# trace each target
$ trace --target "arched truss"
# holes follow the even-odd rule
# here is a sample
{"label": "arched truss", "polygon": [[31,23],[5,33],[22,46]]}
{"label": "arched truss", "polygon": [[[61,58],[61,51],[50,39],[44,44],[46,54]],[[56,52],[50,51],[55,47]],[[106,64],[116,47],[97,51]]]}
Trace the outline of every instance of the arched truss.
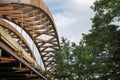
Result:
{"label": "arched truss", "polygon": [[[52,52],[57,48],[59,48],[59,44],[58,35],[56,29],[56,25],[55,27],[54,21],[48,9],[45,4],[44,4],[42,0],[0,0],[0,17],[4,19],[8,20],[20,26],[31,38],[34,42],[37,47],[38,50],[42,58],[44,65],[45,69],[49,71],[52,71],[54,67],[54,63],[53,58],[54,54]],[[9,28],[10,27],[6,27],[11,34],[12,37],[18,36],[16,37],[20,39],[18,41],[22,39],[23,46],[21,47],[28,48],[25,50],[28,50],[29,49],[32,54],[32,52],[28,44],[22,36],[22,35],[14,30],[13,27]],[[3,26],[6,26],[4,25],[0,24]]]}
{"label": "arched truss", "polygon": [[19,43],[23,48],[24,46],[25,51],[30,54],[31,54],[32,58],[35,59],[35,57],[32,50],[31,49],[28,43],[22,35],[11,25],[5,21],[1,19],[0,20],[0,26],[2,26],[10,35],[11,37],[12,35],[12,39],[13,37],[15,41],[16,39],[17,43]]}

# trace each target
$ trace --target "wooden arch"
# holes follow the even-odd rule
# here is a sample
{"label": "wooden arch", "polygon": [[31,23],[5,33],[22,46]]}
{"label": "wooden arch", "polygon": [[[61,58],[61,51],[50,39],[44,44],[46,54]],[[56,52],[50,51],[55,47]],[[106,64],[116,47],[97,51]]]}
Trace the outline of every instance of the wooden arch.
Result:
{"label": "wooden arch", "polygon": [[55,49],[60,47],[59,44],[58,34],[56,28],[55,24],[50,12],[47,7],[42,0],[0,0],[0,17],[4,19],[6,19],[20,26],[32,39],[36,45],[42,58],[44,65],[45,69],[49,71],[52,71],[54,67],[54,63],[53,58],[54,54],[52,53]]}

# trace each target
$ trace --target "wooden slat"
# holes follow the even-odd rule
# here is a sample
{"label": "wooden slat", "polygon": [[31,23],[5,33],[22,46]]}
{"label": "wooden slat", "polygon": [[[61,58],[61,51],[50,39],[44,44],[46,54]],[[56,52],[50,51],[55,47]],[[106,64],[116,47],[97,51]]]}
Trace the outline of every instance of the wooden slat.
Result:
{"label": "wooden slat", "polygon": [[8,7],[0,7],[0,11],[3,10],[1,11],[6,10],[13,10],[13,7],[6,6]]}
{"label": "wooden slat", "polygon": [[1,57],[0,59],[3,61],[15,61],[16,59],[9,57]]}
{"label": "wooden slat", "polygon": [[28,15],[24,15],[21,13],[19,14],[13,14],[15,15],[11,14],[8,14],[7,16],[12,18],[13,17],[19,18],[19,17],[23,18],[24,17],[30,17]]}
{"label": "wooden slat", "polygon": [[41,23],[42,22],[35,22],[37,23],[32,23],[30,24],[24,23],[23,26],[28,26],[37,25]]}
{"label": "wooden slat", "polygon": [[44,50],[46,51],[42,51],[45,52],[54,52],[56,50]]}
{"label": "wooden slat", "polygon": [[19,14],[23,12],[20,10],[5,10],[7,11],[3,10],[1,11],[0,12],[0,13],[7,14],[7,13],[10,14]]}
{"label": "wooden slat", "polygon": [[46,28],[43,26],[37,25],[39,26],[35,25],[37,26],[29,26],[25,28],[25,29],[29,31],[30,30],[34,30],[32,29],[37,30],[42,30]]}
{"label": "wooden slat", "polygon": [[34,21],[29,21],[25,22],[24,20],[23,24],[29,24],[27,25],[32,24],[34,24],[32,23],[36,24],[40,22],[41,21],[36,21],[32,20]]}
{"label": "wooden slat", "polygon": [[33,77],[37,77],[37,75],[35,74],[26,74],[26,75],[28,78]]}
{"label": "wooden slat", "polygon": [[23,18],[18,18],[14,21],[20,22],[21,20],[26,21],[33,21],[34,19],[34,17],[25,17]]}
{"label": "wooden slat", "polygon": [[30,69],[28,68],[19,68],[13,67],[12,69],[17,71],[14,72],[21,72],[30,71]]}
{"label": "wooden slat", "polygon": [[46,41],[46,40],[38,38],[35,38],[36,41],[44,41],[42,42]]}

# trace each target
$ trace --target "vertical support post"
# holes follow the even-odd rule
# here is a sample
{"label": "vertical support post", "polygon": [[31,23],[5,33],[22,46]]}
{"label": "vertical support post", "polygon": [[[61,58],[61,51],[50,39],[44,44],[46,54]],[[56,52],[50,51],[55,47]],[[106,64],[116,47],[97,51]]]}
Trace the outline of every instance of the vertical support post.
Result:
{"label": "vertical support post", "polygon": [[33,73],[33,71],[31,71],[31,76]]}
{"label": "vertical support post", "polygon": [[2,55],[2,49],[0,49],[0,59]]}
{"label": "vertical support post", "polygon": [[1,62],[2,53],[2,49],[0,49],[0,60]]}
{"label": "vertical support post", "polygon": [[[1,28],[0,31],[0,41],[2,36],[1,35]],[[0,27],[1,27],[1,26],[0,25]]]}
{"label": "vertical support post", "polygon": [[20,70],[22,67],[22,65],[20,61],[19,68]]}

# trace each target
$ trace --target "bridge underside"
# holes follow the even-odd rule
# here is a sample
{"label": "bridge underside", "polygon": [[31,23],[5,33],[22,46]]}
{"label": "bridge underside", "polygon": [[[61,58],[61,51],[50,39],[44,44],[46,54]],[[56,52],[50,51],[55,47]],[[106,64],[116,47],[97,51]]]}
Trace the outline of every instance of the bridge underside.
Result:
{"label": "bridge underside", "polygon": [[24,54],[24,50],[21,49],[19,52],[19,50],[15,50],[15,46],[13,46],[18,44],[12,41],[15,41],[9,36],[10,35],[5,32],[7,31],[4,31],[1,27],[0,25],[0,80],[19,80],[17,79],[22,80],[35,80],[37,79],[42,80],[46,80],[46,79],[43,75],[41,69],[36,69],[35,65],[34,64],[29,62],[30,61],[25,60],[27,58],[30,58],[30,56],[26,56],[26,58],[24,56],[25,56]]}
{"label": "bridge underside", "polygon": [[[13,56],[13,53],[10,52],[12,51],[6,48],[7,50],[4,49],[0,47],[1,52],[0,55],[1,55],[0,58],[0,80],[19,80],[17,79],[22,80],[44,80],[42,77],[32,70],[33,69],[35,69],[31,67],[30,69],[27,65],[28,64],[24,64],[20,61],[23,59],[18,58]],[[2,45],[3,45],[3,43],[1,44],[1,43],[0,41],[0,45]],[[3,47],[5,48],[5,44]]]}

